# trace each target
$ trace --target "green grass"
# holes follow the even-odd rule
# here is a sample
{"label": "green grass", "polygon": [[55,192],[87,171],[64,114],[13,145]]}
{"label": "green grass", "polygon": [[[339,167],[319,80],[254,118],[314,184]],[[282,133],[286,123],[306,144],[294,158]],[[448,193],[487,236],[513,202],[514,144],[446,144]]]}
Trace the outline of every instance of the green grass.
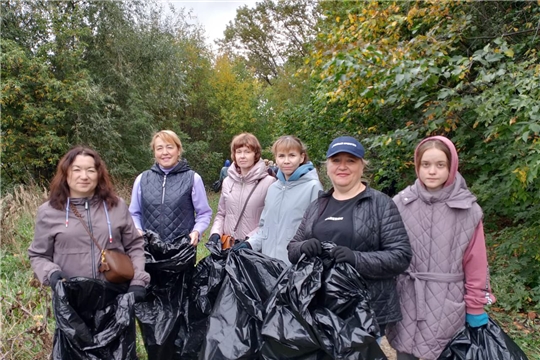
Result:
{"label": "green grass", "polygon": [[[2,243],[0,247],[0,345],[0,360],[47,360],[52,350],[52,342],[55,325],[51,302],[50,288],[41,286],[34,278],[26,252],[33,236],[34,219],[37,206],[42,201],[43,195],[38,188],[34,192],[21,190],[16,200],[2,198]],[[534,312],[525,313],[508,312],[495,306],[488,312],[527,354],[530,360],[540,360],[540,320]],[[209,236],[213,217],[209,227],[203,234],[197,249],[197,262],[209,254],[205,246]],[[140,333],[137,330],[137,352],[141,360],[147,359]],[[220,195],[209,191],[208,198],[215,215]]]}

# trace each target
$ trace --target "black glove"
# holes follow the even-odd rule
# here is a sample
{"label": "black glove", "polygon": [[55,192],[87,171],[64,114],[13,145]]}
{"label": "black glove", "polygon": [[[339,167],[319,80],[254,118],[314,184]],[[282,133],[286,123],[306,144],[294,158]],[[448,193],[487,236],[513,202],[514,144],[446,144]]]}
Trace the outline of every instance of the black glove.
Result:
{"label": "black glove", "polygon": [[234,251],[237,251],[243,249],[252,249],[252,248],[249,242],[245,241],[243,241],[236,244],[232,247],[233,252]]}
{"label": "black glove", "polygon": [[221,236],[219,234],[215,233],[213,234],[209,237],[208,243],[209,242],[220,243],[221,241]]}
{"label": "black glove", "polygon": [[69,280],[69,278],[66,273],[65,273],[62,271],[56,271],[50,275],[49,280],[51,288],[54,290],[56,286],[56,283],[60,280]]}
{"label": "black glove", "polygon": [[354,252],[350,248],[343,246],[335,246],[330,252],[331,255],[334,259],[336,263],[348,263],[353,266],[356,266],[356,258]]}
{"label": "black glove", "polygon": [[133,285],[128,288],[128,292],[130,292],[134,293],[135,301],[136,303],[144,301],[146,296],[146,288],[142,286],[138,285]]}
{"label": "black glove", "polygon": [[320,241],[319,240],[315,238],[310,238],[312,239],[307,240],[302,244],[300,248],[300,252],[303,253],[309,258],[316,256],[321,254],[322,250]]}

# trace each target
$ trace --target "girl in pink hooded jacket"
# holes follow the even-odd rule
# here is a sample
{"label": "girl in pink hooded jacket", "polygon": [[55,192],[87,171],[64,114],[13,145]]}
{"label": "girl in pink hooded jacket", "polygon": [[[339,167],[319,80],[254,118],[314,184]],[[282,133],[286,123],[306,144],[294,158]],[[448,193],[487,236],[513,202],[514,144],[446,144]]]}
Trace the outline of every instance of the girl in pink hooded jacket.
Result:
{"label": "girl in pink hooded jacket", "polygon": [[398,284],[403,320],[387,327],[387,336],[390,343],[397,351],[397,360],[437,359],[453,336],[467,323],[474,328],[488,323],[488,317],[483,307],[496,301],[490,290],[486,249],[482,219],[482,210],[476,202],[476,198],[468,189],[465,181],[458,171],[458,156],[454,144],[444,136],[434,136],[422,140],[415,150],[415,167],[418,178],[415,183],[402,191],[394,198],[408,233],[413,251],[413,258],[407,271],[399,277]]}

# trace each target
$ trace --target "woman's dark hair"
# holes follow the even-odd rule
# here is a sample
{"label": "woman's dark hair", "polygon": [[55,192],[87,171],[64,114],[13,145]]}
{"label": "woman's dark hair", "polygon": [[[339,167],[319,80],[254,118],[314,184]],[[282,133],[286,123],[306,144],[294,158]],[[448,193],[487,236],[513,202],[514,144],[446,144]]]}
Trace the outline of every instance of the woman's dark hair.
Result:
{"label": "woman's dark hair", "polygon": [[105,164],[99,155],[96,151],[87,147],[79,146],[75,146],[68,151],[62,158],[58,164],[56,173],[50,184],[49,202],[51,206],[56,209],[61,210],[66,206],[67,200],[70,195],[70,190],[67,181],[68,174],[73,163],[78,155],[89,156],[93,158],[96,171],[98,175],[97,184],[94,195],[107,203],[108,207],[112,208],[118,204],[118,198],[115,193],[110,177]]}

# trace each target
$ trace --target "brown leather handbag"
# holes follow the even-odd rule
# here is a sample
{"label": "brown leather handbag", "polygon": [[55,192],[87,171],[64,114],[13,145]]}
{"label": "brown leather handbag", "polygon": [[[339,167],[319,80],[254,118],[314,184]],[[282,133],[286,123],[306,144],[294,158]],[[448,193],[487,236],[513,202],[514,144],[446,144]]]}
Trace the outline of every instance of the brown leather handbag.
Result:
{"label": "brown leather handbag", "polygon": [[134,268],[130,257],[124,253],[117,250],[110,250],[104,249],[99,245],[89,229],[81,215],[72,203],[70,207],[75,215],[77,216],[95,244],[101,252],[101,262],[98,268],[99,272],[103,273],[107,281],[114,283],[123,283],[132,280],[134,276]]}

